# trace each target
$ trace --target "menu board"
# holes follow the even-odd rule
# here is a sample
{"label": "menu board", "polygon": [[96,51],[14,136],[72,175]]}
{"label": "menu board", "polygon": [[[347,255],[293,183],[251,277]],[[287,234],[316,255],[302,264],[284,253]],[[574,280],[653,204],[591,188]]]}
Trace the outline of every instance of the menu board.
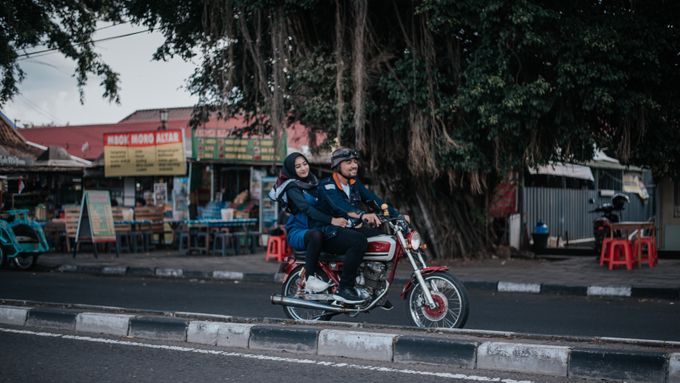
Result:
{"label": "menu board", "polygon": [[186,162],[183,144],[183,134],[181,130],[160,130],[162,131],[114,133],[104,134],[104,153],[105,177],[160,175],[184,175],[186,171]]}
{"label": "menu board", "polygon": [[76,240],[86,239],[94,243],[105,242],[115,242],[116,238],[109,192],[106,190],[102,191],[84,190],[76,236]]}
{"label": "menu board", "polygon": [[[193,133],[192,141],[193,145],[192,151],[195,159],[200,160],[221,160],[231,162],[238,162],[253,163],[264,162],[269,163],[283,161],[282,149],[279,150],[279,155],[276,154],[276,144],[274,140],[271,136],[258,136],[242,137],[228,136],[232,131],[225,129],[196,129]],[[281,142],[286,142],[284,137]]]}

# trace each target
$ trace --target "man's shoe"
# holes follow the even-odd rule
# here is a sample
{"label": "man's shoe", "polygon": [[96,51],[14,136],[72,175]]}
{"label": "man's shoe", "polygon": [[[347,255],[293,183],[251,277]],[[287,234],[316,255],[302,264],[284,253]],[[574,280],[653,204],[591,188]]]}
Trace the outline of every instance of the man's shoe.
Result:
{"label": "man's shoe", "polygon": [[305,283],[304,289],[305,293],[316,293],[323,292],[331,286],[331,283],[322,280],[316,276],[314,275],[308,277]]}
{"label": "man's shoe", "polygon": [[345,287],[340,289],[335,296],[336,300],[349,304],[357,304],[362,302],[366,299],[362,299],[356,292],[354,288]]}

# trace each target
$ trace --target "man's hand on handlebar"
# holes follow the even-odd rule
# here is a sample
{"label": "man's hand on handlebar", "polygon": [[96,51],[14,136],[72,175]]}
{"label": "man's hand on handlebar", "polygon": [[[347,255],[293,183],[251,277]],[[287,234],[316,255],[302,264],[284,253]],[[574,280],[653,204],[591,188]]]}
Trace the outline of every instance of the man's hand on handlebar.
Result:
{"label": "man's hand on handlebar", "polygon": [[372,226],[376,227],[381,225],[381,221],[375,213],[365,213],[367,214],[363,214],[362,219],[363,221],[371,226]]}

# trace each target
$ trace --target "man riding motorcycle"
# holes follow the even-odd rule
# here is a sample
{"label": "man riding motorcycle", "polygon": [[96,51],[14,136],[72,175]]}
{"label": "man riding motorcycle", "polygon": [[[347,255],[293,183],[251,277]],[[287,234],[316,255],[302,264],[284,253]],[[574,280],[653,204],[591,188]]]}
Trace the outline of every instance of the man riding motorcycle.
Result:
{"label": "man riding motorcycle", "polygon": [[[375,213],[370,213],[365,210],[363,205],[379,206],[384,203],[379,197],[365,187],[357,178],[359,166],[359,156],[356,150],[344,147],[336,150],[332,153],[331,160],[332,175],[320,181],[318,186],[319,204],[319,209],[331,214],[348,218],[351,223],[347,226],[364,235],[362,239],[382,234],[381,230],[375,229],[382,223]],[[345,260],[341,284],[342,288],[353,288],[357,272],[361,259]],[[389,206],[390,217],[400,217],[399,211]],[[408,220],[407,216],[403,217]]]}

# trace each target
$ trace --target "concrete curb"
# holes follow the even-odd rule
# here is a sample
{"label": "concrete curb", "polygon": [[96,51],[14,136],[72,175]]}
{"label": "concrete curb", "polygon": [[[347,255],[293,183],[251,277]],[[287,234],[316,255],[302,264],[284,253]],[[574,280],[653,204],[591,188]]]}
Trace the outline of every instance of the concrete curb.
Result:
{"label": "concrete curb", "polygon": [[[484,369],[508,372],[527,372],[550,376],[596,379],[615,379],[636,382],[664,381],[670,383],[680,383],[680,342],[669,342],[610,338],[610,348],[605,348],[602,338],[589,338],[589,341],[599,345],[594,347],[570,346],[550,344],[549,337],[526,336],[516,341],[483,341],[500,334],[478,330],[442,330],[441,334],[425,334],[421,336],[376,332],[368,328],[361,331],[346,324],[336,323],[351,329],[321,329],[308,323],[284,321],[263,320],[246,323],[224,322],[234,318],[210,316],[192,313],[168,313],[123,314],[112,312],[115,308],[102,307],[103,312],[93,312],[94,307],[90,306],[84,312],[47,307],[35,307],[0,305],[0,324],[68,330],[88,334],[102,334],[168,341],[174,341],[258,350],[278,351],[400,363],[430,363],[469,369]],[[481,338],[482,342],[470,341],[472,335]],[[550,336],[555,344],[565,340]],[[645,350],[644,346],[657,347],[654,351]],[[189,317],[210,318],[192,321]],[[635,346],[623,349],[628,344]]]}
{"label": "concrete curb", "polygon": [[[680,300],[680,287],[676,288],[617,286],[603,286],[599,285],[585,286],[511,282],[507,281],[462,281],[466,288],[486,290],[502,293],[522,293],[601,297],[643,298],[671,300]],[[139,268],[120,266],[97,266],[61,265],[56,270],[62,272],[141,277],[175,278],[240,281],[251,282],[267,282],[282,283],[285,276],[280,273],[245,273],[238,271],[217,270],[211,271],[202,271],[172,268]],[[397,278],[394,283],[406,283],[407,279]]]}

